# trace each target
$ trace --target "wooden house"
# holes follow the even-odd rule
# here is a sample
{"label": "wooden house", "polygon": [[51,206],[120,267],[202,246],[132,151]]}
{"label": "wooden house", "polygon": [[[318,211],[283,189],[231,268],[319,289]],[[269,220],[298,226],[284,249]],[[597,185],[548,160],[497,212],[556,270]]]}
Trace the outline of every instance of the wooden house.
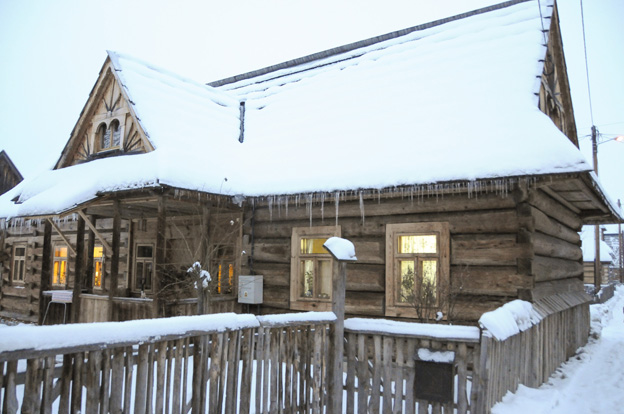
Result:
{"label": "wooden house", "polygon": [[[340,236],[353,241],[359,261],[347,267],[346,315],[421,320],[443,319],[474,324],[481,314],[516,298],[534,301],[564,292],[583,303],[583,268],[579,232],[584,224],[613,223],[621,219],[596,180],[591,167],[579,151],[556,7],[550,1],[512,1],[355,43],[205,85],[184,78],[122,54],[109,52],[88,100],[54,169],[28,180],[0,199],[0,216],[4,217],[5,252],[0,312],[41,322],[53,290],[71,290],[73,320],[94,321],[157,317],[195,312],[195,292],[185,270],[198,260],[212,274],[210,309],[268,313],[329,309],[331,305],[331,257],[320,245],[329,236]],[[263,303],[243,308],[236,299],[238,275],[263,275]]]}
{"label": "wooden house", "polygon": [[3,149],[0,153],[0,195],[5,193],[14,187],[22,181],[23,177],[6,152]]}
{"label": "wooden house", "polygon": [[[595,234],[593,226],[581,230],[581,237],[583,256],[583,280],[586,285],[595,285],[596,281],[595,276],[595,259],[596,255]],[[605,240],[604,228],[600,228],[600,272],[599,285],[606,285],[610,283],[611,279],[611,275],[616,276],[614,269],[616,268],[617,256],[612,248]]]}

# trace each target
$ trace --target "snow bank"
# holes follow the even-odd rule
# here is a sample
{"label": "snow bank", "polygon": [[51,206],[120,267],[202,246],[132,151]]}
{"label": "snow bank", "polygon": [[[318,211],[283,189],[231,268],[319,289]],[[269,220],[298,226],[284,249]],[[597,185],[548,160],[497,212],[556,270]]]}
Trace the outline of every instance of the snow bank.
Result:
{"label": "snow bank", "polygon": [[254,315],[227,313],[196,316],[186,316],[163,319],[156,319],[116,322],[43,326],[37,326],[23,325],[3,328],[0,337],[0,353],[19,350],[46,350],[90,344],[111,344],[129,342],[137,343],[164,336],[173,335],[180,335],[190,332],[201,332],[205,331],[220,332],[248,328],[258,327],[259,323]]}
{"label": "snow bank", "polygon": [[484,313],[479,320],[480,326],[485,330],[484,335],[490,335],[495,338],[502,341],[520,332],[528,329],[532,326],[540,321],[539,315],[535,312],[531,303],[520,300],[514,300],[493,311]]}
{"label": "snow bank", "polygon": [[471,341],[478,341],[480,338],[480,331],[478,327],[446,325],[401,322],[382,319],[353,318],[345,320],[345,329],[383,335],[384,334],[414,336],[421,336],[444,339],[451,339]]}

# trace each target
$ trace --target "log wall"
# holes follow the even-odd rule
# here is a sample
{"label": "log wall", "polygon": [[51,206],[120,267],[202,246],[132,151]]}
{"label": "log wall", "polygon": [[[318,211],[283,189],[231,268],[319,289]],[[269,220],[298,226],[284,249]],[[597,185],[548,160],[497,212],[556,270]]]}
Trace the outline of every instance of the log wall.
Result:
{"label": "log wall", "polygon": [[354,242],[358,261],[348,266],[347,274],[346,311],[349,316],[363,315],[381,317],[385,315],[385,241],[386,223],[449,222],[451,259],[450,273],[453,301],[453,320],[475,322],[482,313],[518,297],[519,292],[531,291],[534,284],[532,269],[527,267],[534,259],[531,209],[519,207],[518,200],[526,197],[526,191],[517,190],[506,195],[492,193],[443,195],[418,198],[404,197],[363,199],[363,212],[358,199],[340,201],[337,221],[334,203],[313,204],[311,208],[307,205],[271,206],[267,203],[256,205],[254,210],[248,209],[245,217],[244,238],[248,243],[246,250],[254,252],[248,271],[264,275],[264,313],[286,312],[289,308],[290,264],[292,227],[340,225],[342,237]]}

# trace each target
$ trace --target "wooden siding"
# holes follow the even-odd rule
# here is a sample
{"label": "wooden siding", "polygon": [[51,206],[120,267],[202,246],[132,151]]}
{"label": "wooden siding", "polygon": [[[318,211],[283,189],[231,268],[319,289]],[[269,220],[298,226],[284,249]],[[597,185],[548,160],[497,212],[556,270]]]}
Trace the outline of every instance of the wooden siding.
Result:
{"label": "wooden siding", "polygon": [[[385,316],[385,249],[386,225],[396,223],[449,222],[451,242],[451,281],[455,303],[453,318],[457,320],[474,321],[484,312],[495,308],[518,295],[518,289],[531,289],[532,277],[518,272],[518,258],[530,259],[532,251],[529,244],[520,236],[522,219],[516,207],[515,196],[486,193],[471,197],[465,194],[433,196],[418,199],[402,198],[365,199],[363,218],[359,200],[340,201],[337,221],[341,228],[343,237],[354,242],[358,261],[347,267],[347,288],[345,309],[348,315]],[[246,211],[244,235],[253,254],[250,271],[264,275],[264,305],[262,311],[267,313],[282,312],[289,310],[288,300],[290,271],[290,242],[293,227],[336,225],[335,205],[331,203],[312,205],[312,212],[304,205],[278,208],[267,204]]]}

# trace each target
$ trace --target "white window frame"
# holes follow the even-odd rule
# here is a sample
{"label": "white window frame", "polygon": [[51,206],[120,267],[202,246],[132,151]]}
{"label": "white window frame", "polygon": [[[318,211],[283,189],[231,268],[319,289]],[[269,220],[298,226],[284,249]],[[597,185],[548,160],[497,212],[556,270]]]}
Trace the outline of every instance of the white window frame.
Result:
{"label": "white window frame", "polygon": [[[134,252],[133,275],[132,286],[132,290],[136,292],[151,292],[153,287],[154,280],[155,274],[155,251],[156,247],[155,247],[154,243],[142,242],[136,242]],[[140,263],[149,263],[150,261],[147,257],[141,256],[139,259],[138,252],[140,247],[147,246],[152,248],[151,264],[152,266],[150,278],[151,278],[149,288],[142,290],[138,283],[137,265],[140,261]]]}

